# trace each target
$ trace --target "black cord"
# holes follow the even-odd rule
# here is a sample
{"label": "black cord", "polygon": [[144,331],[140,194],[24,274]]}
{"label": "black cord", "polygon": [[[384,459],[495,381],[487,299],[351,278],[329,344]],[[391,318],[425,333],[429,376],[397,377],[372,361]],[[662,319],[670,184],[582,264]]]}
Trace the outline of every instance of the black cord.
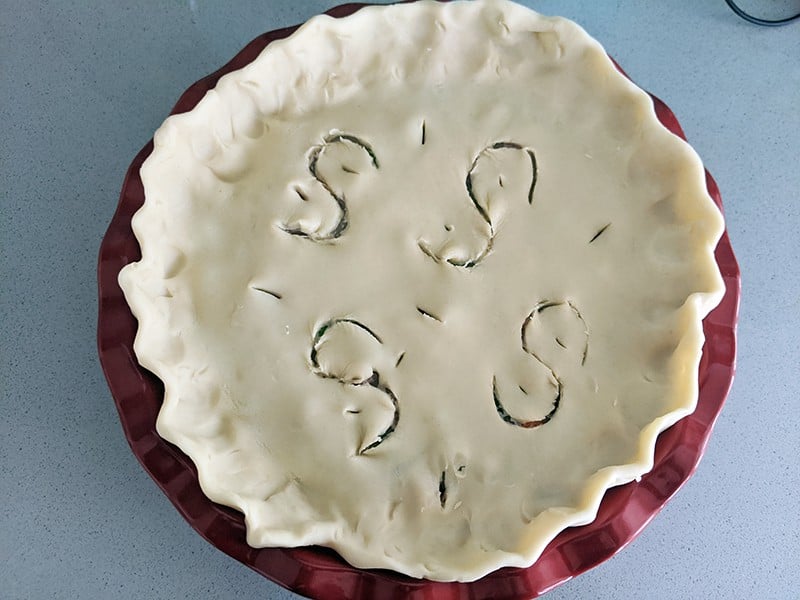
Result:
{"label": "black cord", "polygon": [[787,24],[795,20],[800,19],[800,12],[794,15],[789,17],[777,20],[770,20],[758,18],[751,15],[742,10],[733,0],[725,0],[728,5],[736,15],[749,22],[757,25],[766,26],[779,26]]}

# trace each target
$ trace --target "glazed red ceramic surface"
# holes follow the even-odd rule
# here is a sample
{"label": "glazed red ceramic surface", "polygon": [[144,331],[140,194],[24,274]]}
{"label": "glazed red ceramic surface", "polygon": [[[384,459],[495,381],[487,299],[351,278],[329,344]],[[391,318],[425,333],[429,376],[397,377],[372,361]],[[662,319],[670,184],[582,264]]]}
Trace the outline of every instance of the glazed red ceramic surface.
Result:
{"label": "glazed red ceramic surface", "polygon": [[[608,559],[630,542],[695,471],[732,382],[735,367],[736,331],[741,275],[726,231],[714,252],[727,288],[721,304],[704,319],[705,343],[699,371],[700,394],[696,411],[660,435],[656,446],[654,469],[637,481],[607,491],[595,521],[589,525],[566,529],[551,542],[533,566],[524,569],[504,568],[471,583],[446,583],[418,580],[389,571],[357,569],[347,564],[333,551],[316,547],[289,549],[253,549],[246,544],[243,515],[212,502],[202,494],[193,463],[177,448],[159,437],[154,426],[163,398],[163,386],[156,377],[139,366],[132,348],[137,326],[116,279],[123,266],[140,259],[140,249],[131,229],[131,218],[144,202],[144,190],[138,171],[153,148],[151,140],[137,155],[127,171],[116,212],[100,247],[98,268],[99,294],[98,343],[100,360],[131,448],[141,464],[194,529],[216,547],[275,582],[305,596],[324,599],[357,598],[448,600],[533,598]],[[249,64],[270,42],[289,36],[297,27],[273,31],[256,38],[224,67],[191,86],[175,105],[172,114],[190,111],[221,76]],[[661,100],[652,97],[659,120],[675,134],[686,138],[675,116]],[[364,5],[347,3],[326,13],[337,18],[352,14]],[[708,192],[721,209],[719,189],[710,174],[706,173]]]}

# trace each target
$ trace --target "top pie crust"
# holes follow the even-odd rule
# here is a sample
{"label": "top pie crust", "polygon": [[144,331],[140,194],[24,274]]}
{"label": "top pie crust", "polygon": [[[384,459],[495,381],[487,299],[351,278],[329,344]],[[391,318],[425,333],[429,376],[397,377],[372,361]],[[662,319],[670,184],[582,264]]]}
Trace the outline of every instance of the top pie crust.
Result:
{"label": "top pie crust", "polygon": [[703,165],[690,147],[659,124],[648,95],[618,73],[600,45],[570,20],[545,17],[505,0],[366,7],[348,18],[314,17],[289,38],[270,44],[253,63],[226,76],[188,113],[169,117],[155,135],[155,147],[142,169],[146,201],[132,221],[143,259],[124,268],[119,280],[140,326],[134,347],[140,363],[164,381],[166,396],[157,423],[159,433],[192,457],[207,497],[245,513],[248,543],[256,547],[318,544],[332,547],[354,566],[387,568],[435,580],[473,580],[502,566],[530,566],[559,530],[592,521],[605,490],[650,471],[657,434],[695,409],[703,317],[720,301],[724,287],[712,253],[724,224],[705,187]]}

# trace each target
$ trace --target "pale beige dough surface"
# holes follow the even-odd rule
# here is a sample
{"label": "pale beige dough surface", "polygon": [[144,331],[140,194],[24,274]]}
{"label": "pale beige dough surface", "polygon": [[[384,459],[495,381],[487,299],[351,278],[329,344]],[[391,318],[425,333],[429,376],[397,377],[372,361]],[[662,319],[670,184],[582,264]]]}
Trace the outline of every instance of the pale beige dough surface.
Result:
{"label": "pale beige dough surface", "polygon": [[289,39],[271,44],[251,65],[227,76],[188,114],[170,117],[155,135],[155,150],[142,169],[147,202],[133,220],[144,258],[124,269],[119,279],[140,325],[135,347],[140,362],[164,381],[166,391],[158,431],[193,458],[207,496],[244,512],[251,546],[328,545],[359,567],[383,567],[437,580],[471,580],[504,565],[529,566],[560,529],[592,521],[604,490],[650,470],[656,434],[695,408],[703,316],[719,302],[723,287],[712,253],[722,230],[722,218],[706,193],[702,165],[690,147],[659,125],[647,95],[617,73],[600,46],[572,22],[541,16],[504,0],[367,8],[346,19],[314,18]]}

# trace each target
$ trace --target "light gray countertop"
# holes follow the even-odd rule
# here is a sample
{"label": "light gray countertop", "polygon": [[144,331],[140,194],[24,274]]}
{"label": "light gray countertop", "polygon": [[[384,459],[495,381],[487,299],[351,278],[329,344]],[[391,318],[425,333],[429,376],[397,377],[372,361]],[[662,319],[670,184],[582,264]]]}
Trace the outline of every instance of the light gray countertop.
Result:
{"label": "light gray countertop", "polygon": [[[295,24],[334,5],[336,0],[180,1],[51,2],[0,0],[0,216],[0,344],[0,599],[87,598],[289,598],[293,596],[205,543],[185,522],[139,466],[127,445],[96,355],[96,259],[100,240],[112,215],[126,168],[188,85],[223,64],[253,37],[270,29]],[[637,83],[664,99],[679,117],[689,139],[720,184],[730,234],[743,274],[738,376],[697,473],[635,541],[613,559],[556,589],[548,599],[639,598],[651,600],[679,598],[796,599],[800,550],[800,414],[797,388],[800,354],[800,23],[777,29],[758,28],[736,18],[721,1],[668,0],[663,2],[564,0],[526,0],[531,8],[576,19],[607,48]],[[797,11],[796,1],[749,0],[741,4],[752,9]]]}

